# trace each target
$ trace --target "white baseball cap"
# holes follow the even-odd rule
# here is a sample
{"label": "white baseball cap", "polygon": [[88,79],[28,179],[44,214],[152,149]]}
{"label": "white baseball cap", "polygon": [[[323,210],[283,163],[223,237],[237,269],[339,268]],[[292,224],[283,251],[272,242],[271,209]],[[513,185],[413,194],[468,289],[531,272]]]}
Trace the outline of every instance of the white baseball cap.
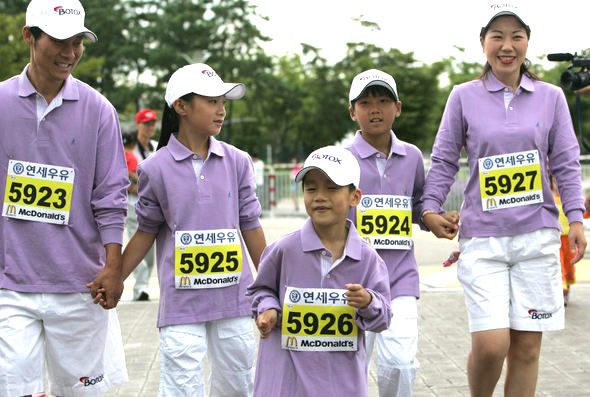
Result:
{"label": "white baseball cap", "polygon": [[187,94],[194,93],[202,96],[211,97],[215,97],[224,96],[228,99],[239,99],[243,97],[246,89],[244,85],[240,83],[224,83],[222,80],[210,66],[202,63],[196,63],[182,67],[173,73],[168,82],[165,95],[165,100],[170,108],[175,100]]}
{"label": "white baseball cap", "polygon": [[392,76],[382,71],[375,69],[369,69],[355,76],[352,82],[349,93],[349,100],[351,103],[355,100],[359,98],[365,89],[370,86],[377,85],[385,87],[393,94],[396,101],[399,100],[396,83]]}
{"label": "white baseball cap", "polygon": [[343,147],[331,146],[326,146],[312,152],[305,161],[303,167],[297,174],[295,180],[299,183],[310,170],[317,169],[323,172],[331,181],[340,186],[347,186],[351,184],[358,188],[360,180],[360,167],[357,160],[351,152]]}
{"label": "white baseball cap", "polygon": [[31,0],[27,8],[26,15],[26,26],[39,28],[48,35],[59,40],[65,40],[82,33],[87,38],[93,42],[97,42],[97,36],[91,31],[84,26],[85,14],[84,8],[78,0]]}
{"label": "white baseball cap", "polygon": [[524,22],[523,13],[526,17],[526,13],[522,5],[520,5],[518,1],[511,0],[513,1],[508,1],[496,2],[494,1],[488,2],[488,6],[484,20],[487,23],[482,27],[482,32],[487,31],[491,23],[498,17],[506,15],[510,15],[516,17],[523,26],[528,27],[528,25]]}

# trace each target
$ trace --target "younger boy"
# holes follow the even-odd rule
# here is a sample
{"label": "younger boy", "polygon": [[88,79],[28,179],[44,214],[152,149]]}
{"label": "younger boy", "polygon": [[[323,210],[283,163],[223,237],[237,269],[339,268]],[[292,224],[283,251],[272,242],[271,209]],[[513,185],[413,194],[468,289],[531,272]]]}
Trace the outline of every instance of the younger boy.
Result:
{"label": "younger boy", "polygon": [[368,385],[364,330],[381,331],[388,327],[391,316],[387,268],[373,248],[359,237],[355,227],[346,217],[350,209],[359,203],[362,192],[358,189],[360,172],[359,166],[353,155],[343,147],[327,146],[311,153],[296,177],[296,182],[303,181],[304,202],[306,211],[310,217],[301,229],[285,236],[266,248],[260,262],[258,276],[247,290],[261,336],[255,381],[255,396],[368,396]]}
{"label": "younger boy", "polygon": [[[396,315],[389,329],[377,335],[369,332],[367,336],[367,350],[370,356],[375,342],[377,350],[376,362],[378,373],[379,396],[411,396],[416,374],[419,364],[416,358],[418,333],[417,328],[417,299],[419,295],[419,279],[412,238],[412,223],[419,223],[422,209],[422,195],[425,178],[422,153],[416,146],[399,140],[390,128],[401,112],[401,103],[398,96],[396,83],[392,76],[379,70],[371,69],[359,74],[353,79],[349,94],[351,118],[358,122],[360,128],[353,142],[348,148],[358,160],[361,171],[359,188],[364,192],[360,205],[350,210],[349,217],[357,227],[362,238],[371,243],[386,264],[389,276],[392,312]],[[448,222],[446,226],[448,237],[452,238],[457,231],[458,215],[454,212],[444,215]]]}

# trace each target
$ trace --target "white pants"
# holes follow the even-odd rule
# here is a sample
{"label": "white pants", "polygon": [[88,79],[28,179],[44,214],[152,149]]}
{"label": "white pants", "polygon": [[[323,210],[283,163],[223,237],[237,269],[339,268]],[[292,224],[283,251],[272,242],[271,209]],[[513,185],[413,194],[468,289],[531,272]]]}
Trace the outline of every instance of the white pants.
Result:
{"label": "white pants", "polygon": [[377,368],[379,396],[384,397],[411,397],[419,363],[416,357],[418,337],[417,320],[417,299],[413,296],[399,296],[390,301],[393,315],[390,327],[380,333],[366,332],[367,361],[370,361],[374,345],[376,345],[377,355],[375,360]]}
{"label": "white pants", "polygon": [[49,377],[49,387],[51,394],[67,397],[87,396],[100,396],[113,387],[127,381],[127,374],[121,334],[116,310],[105,310],[100,306],[93,303],[90,293],[51,294],[47,293],[22,293],[0,288],[0,396],[5,397],[21,396],[45,391],[45,367]]}
{"label": "white pants", "polygon": [[254,365],[256,346],[253,330],[253,321],[251,317],[245,316],[200,323],[168,326],[160,328],[160,356],[161,364],[159,397],[205,397],[204,360],[207,354],[211,370],[209,382],[211,397],[245,397],[253,395]]}
{"label": "white pants", "polygon": [[560,330],[564,328],[564,314],[563,291],[559,249],[561,244],[559,230],[544,228],[535,231],[514,236],[466,238],[460,239],[460,254],[457,271],[457,276],[463,287],[469,319],[470,332],[507,328],[517,330],[538,332]]}
{"label": "white pants", "polygon": [[[143,291],[144,292],[148,293],[149,281],[153,270],[155,259],[155,244],[152,245],[145,257],[141,261],[132,273],[135,280],[133,291],[133,299],[137,300]],[[127,205],[128,209],[127,216],[125,219],[125,225],[129,240],[134,235],[138,227],[135,209],[135,204],[136,200],[131,199],[131,195]]]}

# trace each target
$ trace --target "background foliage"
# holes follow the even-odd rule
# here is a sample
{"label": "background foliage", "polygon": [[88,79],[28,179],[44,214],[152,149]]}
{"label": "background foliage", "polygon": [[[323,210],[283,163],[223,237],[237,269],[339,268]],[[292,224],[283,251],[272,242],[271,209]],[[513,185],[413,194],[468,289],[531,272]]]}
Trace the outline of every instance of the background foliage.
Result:
{"label": "background foliage", "polygon": [[[302,43],[302,55],[269,56],[259,45],[269,38],[263,36],[256,26],[266,18],[245,0],[82,0],[87,13],[85,24],[99,36],[99,42],[92,44],[88,43],[83,57],[74,74],[104,94],[117,108],[124,128],[133,128],[134,112],[143,107],[152,107],[161,115],[166,80],[176,69],[189,63],[204,62],[212,66],[225,81],[238,81],[247,85],[246,99],[227,103],[228,114],[220,138],[267,160],[267,147],[273,162],[288,162],[294,155],[301,161],[313,148],[336,143],[357,129],[348,112],[348,90],[353,76],[366,69],[377,68],[392,74],[396,80],[403,112],[392,127],[399,138],[417,145],[425,154],[430,152],[446,100],[452,86],[475,78],[480,74],[482,65],[459,61],[451,56],[429,65],[415,59],[413,53],[403,53],[396,49],[387,50],[368,43],[349,43],[345,57],[334,64],[329,64],[318,49]],[[4,80],[21,72],[29,57],[29,50],[22,37],[27,0],[0,0],[0,80]],[[535,65],[535,72],[545,81],[558,84],[561,73],[568,67],[568,63],[557,63],[546,71]],[[566,92],[577,130],[574,93]],[[380,29],[376,24],[358,19],[358,23],[368,29]],[[582,108],[587,115],[590,97],[583,97]],[[590,117],[585,117],[583,131],[590,131]]]}

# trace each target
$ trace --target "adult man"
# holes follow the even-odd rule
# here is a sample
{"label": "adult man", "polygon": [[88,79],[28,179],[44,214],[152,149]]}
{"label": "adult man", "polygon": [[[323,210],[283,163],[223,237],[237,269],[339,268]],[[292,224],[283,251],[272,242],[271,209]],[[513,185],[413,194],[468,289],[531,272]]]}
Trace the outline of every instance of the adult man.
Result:
{"label": "adult man", "polygon": [[[133,151],[139,162],[143,161],[156,150],[158,142],[151,140],[155,132],[156,127],[157,116],[154,110],[145,108],[137,112],[136,117],[137,139],[137,144]],[[150,277],[154,266],[154,246],[153,245],[145,257],[133,272],[135,283],[133,291],[133,299],[141,301],[149,300],[149,294],[148,290]],[[136,185],[132,185],[128,190],[128,213],[125,222],[126,227],[129,238],[131,238],[137,229],[137,222],[135,210],[135,204],[138,198]]]}
{"label": "adult man", "polygon": [[100,303],[107,309],[115,307],[123,288],[121,276],[121,249],[126,203],[127,174],[117,114],[112,105],[101,94],[70,75],[83,54],[83,38],[96,42],[96,35],[84,26],[85,11],[78,0],[32,0],[27,9],[23,38],[30,48],[30,62],[19,75],[0,83],[0,188],[4,197],[0,222],[0,320],[0,396],[24,396],[45,390],[44,372],[47,367],[51,394],[62,396],[98,396],[127,379],[120,332],[116,311],[103,309],[94,303],[86,285],[93,281],[93,295],[99,287],[107,298]]}

